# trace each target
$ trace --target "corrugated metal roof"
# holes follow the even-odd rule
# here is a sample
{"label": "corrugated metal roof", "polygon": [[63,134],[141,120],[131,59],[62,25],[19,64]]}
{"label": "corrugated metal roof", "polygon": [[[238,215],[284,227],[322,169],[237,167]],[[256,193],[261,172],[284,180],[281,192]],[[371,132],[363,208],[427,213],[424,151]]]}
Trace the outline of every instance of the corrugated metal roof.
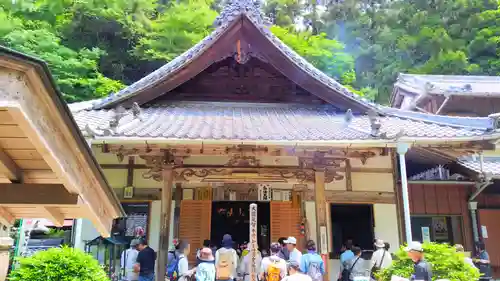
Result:
{"label": "corrugated metal roof", "polygon": [[480,96],[493,96],[500,97],[500,77],[494,76],[468,76],[446,75],[432,75],[410,74],[400,74],[394,87],[399,87],[411,93],[414,93],[418,95],[424,94],[455,95]]}
{"label": "corrugated metal roof", "polygon": [[483,161],[482,170],[481,167],[480,157],[469,156],[459,158],[457,162],[461,165],[475,172],[480,173],[484,173],[492,175],[500,175],[500,156],[497,157],[493,156],[484,156]]}

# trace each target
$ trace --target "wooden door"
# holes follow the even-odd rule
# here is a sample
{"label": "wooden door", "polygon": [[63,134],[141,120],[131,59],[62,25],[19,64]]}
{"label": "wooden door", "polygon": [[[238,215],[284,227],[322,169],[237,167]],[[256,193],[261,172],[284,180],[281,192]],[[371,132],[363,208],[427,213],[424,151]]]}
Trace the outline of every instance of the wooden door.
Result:
{"label": "wooden door", "polygon": [[271,224],[270,228],[271,234],[271,238],[272,242],[277,242],[280,237],[287,237],[292,236],[297,239],[297,248],[300,250],[304,249],[304,245],[305,241],[300,232],[301,218],[301,211],[300,207],[295,209],[292,202],[270,202]]}
{"label": "wooden door", "polygon": [[[500,237],[500,227],[498,223],[500,216],[500,210],[488,209],[478,210],[479,222],[479,236],[482,237],[485,243],[486,249],[490,257],[490,260],[492,267],[500,267],[500,243],[498,243],[498,237]],[[487,238],[484,238],[481,227],[483,226],[486,228]],[[497,275],[493,277],[498,277]]]}
{"label": "wooden door", "polygon": [[196,249],[201,247],[205,239],[210,239],[211,221],[212,201],[184,200],[181,202],[179,226],[179,239],[183,240],[184,239],[190,243],[191,251],[188,257],[190,263],[194,263],[196,259]]}

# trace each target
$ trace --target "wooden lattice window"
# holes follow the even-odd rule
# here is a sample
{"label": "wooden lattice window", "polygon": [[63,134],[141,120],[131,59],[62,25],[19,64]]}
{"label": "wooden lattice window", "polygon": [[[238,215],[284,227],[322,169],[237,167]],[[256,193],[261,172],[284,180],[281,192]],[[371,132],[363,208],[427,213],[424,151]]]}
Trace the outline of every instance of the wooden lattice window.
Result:
{"label": "wooden lattice window", "polygon": [[190,243],[191,249],[190,255],[188,257],[189,263],[194,263],[196,259],[196,250],[202,246],[204,240],[210,238],[211,222],[212,201],[184,200],[181,203],[180,217],[179,234],[179,239],[185,239]]}

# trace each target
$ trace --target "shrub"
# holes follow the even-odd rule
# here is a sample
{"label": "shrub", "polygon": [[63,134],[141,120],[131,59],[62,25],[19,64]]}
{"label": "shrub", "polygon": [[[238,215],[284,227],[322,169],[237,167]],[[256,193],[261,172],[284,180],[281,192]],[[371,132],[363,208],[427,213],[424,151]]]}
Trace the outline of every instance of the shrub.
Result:
{"label": "shrub", "polygon": [[[426,243],[423,246],[426,261],[432,265],[433,275],[433,280],[446,279],[453,281],[466,281],[477,280],[480,276],[479,271],[474,267],[464,262],[464,255],[456,252],[454,247],[446,244]],[[378,275],[378,280],[383,281],[390,281],[392,276],[394,275],[406,278],[410,277],[413,272],[413,263],[404,250],[403,246],[396,252],[397,259],[394,261],[392,266],[382,271]]]}
{"label": "shrub", "polygon": [[109,281],[109,279],[104,271],[94,258],[80,250],[66,247],[60,248],[53,248],[35,253],[33,256],[19,259],[20,266],[12,271],[9,278],[10,281]]}

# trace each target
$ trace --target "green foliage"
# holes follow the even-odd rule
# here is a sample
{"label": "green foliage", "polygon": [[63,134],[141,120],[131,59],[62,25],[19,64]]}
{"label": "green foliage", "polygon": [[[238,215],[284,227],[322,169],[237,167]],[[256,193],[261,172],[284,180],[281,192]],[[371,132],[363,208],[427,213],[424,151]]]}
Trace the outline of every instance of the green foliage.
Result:
{"label": "green foliage", "polygon": [[[480,275],[477,269],[464,262],[464,254],[456,252],[455,248],[446,244],[426,243],[423,245],[426,261],[432,265],[433,277],[434,280],[445,279],[452,281],[463,281],[478,280]],[[393,263],[392,266],[382,271],[378,275],[378,280],[383,281],[390,281],[392,276],[394,275],[406,278],[410,277],[413,272],[413,263],[411,259],[409,259],[408,254],[404,251],[404,247],[401,247],[396,254],[397,258]]]}
{"label": "green foliage", "polygon": [[[454,0],[414,1],[360,0],[326,1],[323,7],[297,0],[269,0],[264,3],[264,12],[274,23],[272,30],[278,37],[318,68],[359,94],[382,103],[387,103],[398,73],[500,75],[500,8],[497,0]],[[212,31],[212,23],[225,0],[183,0],[179,1],[155,0],[0,0],[0,43],[46,60],[67,100],[78,101],[100,97],[138,80],[191,47]]]}
{"label": "green foliage", "polygon": [[95,259],[91,256],[85,253],[80,250],[67,247],[61,248],[53,248],[35,253],[33,256],[19,259],[20,266],[12,271],[9,278],[10,281],[47,281],[51,280],[64,281],[72,281],[76,280],[83,281],[109,281],[109,279],[104,271]]}
{"label": "green foliage", "polygon": [[65,231],[61,229],[51,228],[53,229],[49,229],[49,231],[46,235],[47,237],[54,238],[61,238],[65,236]]}
{"label": "green foliage", "polygon": [[195,0],[186,2],[174,3],[161,15],[155,20],[151,24],[150,28],[140,40],[135,50],[136,55],[144,59],[170,61],[200,41],[210,33],[212,29],[211,27],[217,15],[218,14],[209,7],[211,3],[203,0]]}
{"label": "green foliage", "polygon": [[356,58],[356,88],[370,87],[377,90],[377,101],[387,103],[398,73],[402,72],[428,74],[481,75],[500,75],[499,61],[500,11],[496,0],[411,1],[364,0],[346,0],[332,2],[323,17],[328,36],[335,38],[346,44],[347,48]]}
{"label": "green foliage", "polygon": [[97,67],[98,61],[103,51],[96,48],[90,50],[85,48],[75,51],[66,47],[61,45],[60,38],[50,31],[46,29],[38,29],[32,30],[20,29],[16,29],[4,36],[2,40],[6,45],[12,47],[21,52],[39,57],[47,62],[66,100],[70,102],[75,101],[88,100],[97,97],[101,97],[118,90],[124,86],[121,83],[105,77],[98,71]]}
{"label": "green foliage", "polygon": [[303,57],[318,68],[330,76],[339,79],[345,75],[347,81],[352,79],[351,71],[354,66],[354,61],[353,57],[343,52],[344,46],[337,41],[328,39],[325,34],[313,35],[309,32],[305,31],[301,32],[294,32],[286,28],[272,25],[271,30],[277,37]]}

